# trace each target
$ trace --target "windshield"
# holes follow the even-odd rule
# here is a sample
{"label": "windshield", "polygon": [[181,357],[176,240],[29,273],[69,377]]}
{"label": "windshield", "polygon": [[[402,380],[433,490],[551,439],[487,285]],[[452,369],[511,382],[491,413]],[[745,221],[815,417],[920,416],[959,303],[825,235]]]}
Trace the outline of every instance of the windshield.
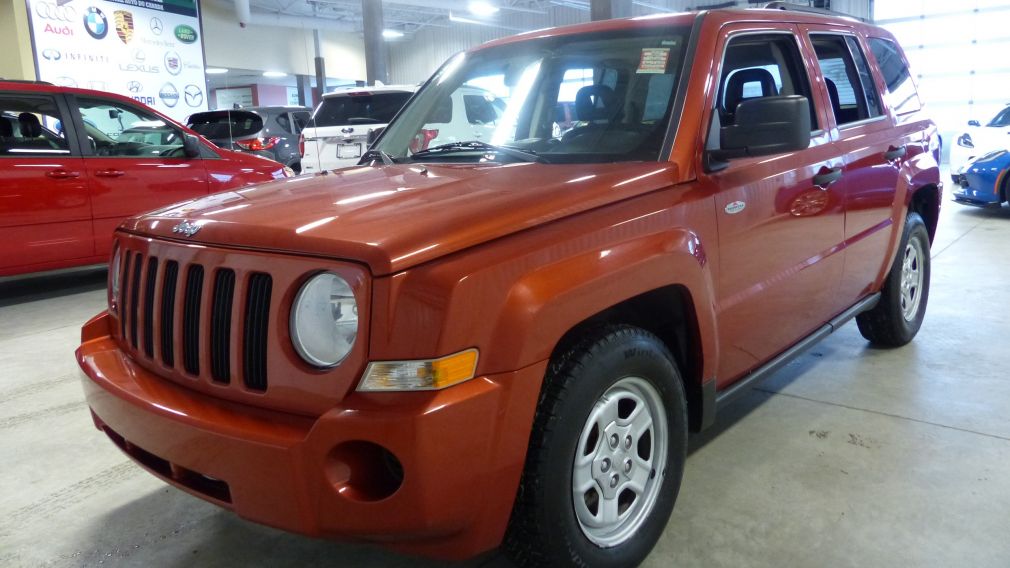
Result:
{"label": "windshield", "polygon": [[358,92],[335,96],[325,97],[315,112],[312,119],[315,126],[323,127],[330,126],[341,126],[357,124],[384,124],[390,121],[410,97],[412,93],[396,91],[375,93]]}
{"label": "windshield", "polygon": [[997,127],[1001,128],[1010,126],[1010,105],[996,115],[987,125],[989,127]]}
{"label": "windshield", "polygon": [[[488,159],[491,146],[529,152],[550,163],[584,163],[657,159],[666,135],[689,29],[664,27],[534,39],[459,54],[444,65],[380,138],[375,148],[398,160],[429,161],[478,161]],[[508,152],[500,152],[495,159],[511,159]]]}

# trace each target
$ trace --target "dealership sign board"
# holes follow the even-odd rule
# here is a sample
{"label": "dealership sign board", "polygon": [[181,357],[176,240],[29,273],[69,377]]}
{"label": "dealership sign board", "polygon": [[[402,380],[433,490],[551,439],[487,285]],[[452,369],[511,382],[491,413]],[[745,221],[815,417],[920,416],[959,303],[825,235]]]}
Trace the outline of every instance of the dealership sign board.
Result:
{"label": "dealership sign board", "polygon": [[107,91],[128,96],[155,108],[180,121],[192,113],[207,110],[206,81],[199,12],[197,0],[26,0],[30,16],[37,75],[39,79],[59,85]]}

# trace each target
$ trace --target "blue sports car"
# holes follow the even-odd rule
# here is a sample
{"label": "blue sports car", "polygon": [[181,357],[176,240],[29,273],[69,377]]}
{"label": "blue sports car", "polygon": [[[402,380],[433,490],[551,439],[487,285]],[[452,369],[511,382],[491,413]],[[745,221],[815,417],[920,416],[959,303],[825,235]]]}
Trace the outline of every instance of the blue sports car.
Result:
{"label": "blue sports car", "polygon": [[1008,172],[1010,172],[1010,153],[1006,150],[998,150],[980,156],[968,162],[959,180],[959,187],[955,187],[953,194],[955,201],[966,204],[987,207],[999,207],[1001,203],[1010,199],[1008,192]]}

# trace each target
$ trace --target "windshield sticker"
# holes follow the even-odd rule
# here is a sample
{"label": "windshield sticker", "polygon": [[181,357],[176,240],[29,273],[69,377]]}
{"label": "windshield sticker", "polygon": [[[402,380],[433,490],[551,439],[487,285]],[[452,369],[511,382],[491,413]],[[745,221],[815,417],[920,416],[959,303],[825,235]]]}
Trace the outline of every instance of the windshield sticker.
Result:
{"label": "windshield sticker", "polygon": [[640,63],[635,73],[656,73],[660,74],[665,73],[669,56],[670,48],[643,48],[641,54]]}

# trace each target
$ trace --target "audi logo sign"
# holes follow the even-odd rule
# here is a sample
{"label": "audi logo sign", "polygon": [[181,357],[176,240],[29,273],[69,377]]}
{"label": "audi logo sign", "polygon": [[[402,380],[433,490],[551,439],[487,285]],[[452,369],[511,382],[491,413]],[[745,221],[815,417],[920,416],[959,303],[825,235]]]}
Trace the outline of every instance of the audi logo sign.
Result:
{"label": "audi logo sign", "polygon": [[52,2],[40,2],[36,3],[34,12],[40,19],[51,20],[62,22],[76,22],[77,17],[77,13],[75,9],[72,5],[68,4],[62,6]]}

